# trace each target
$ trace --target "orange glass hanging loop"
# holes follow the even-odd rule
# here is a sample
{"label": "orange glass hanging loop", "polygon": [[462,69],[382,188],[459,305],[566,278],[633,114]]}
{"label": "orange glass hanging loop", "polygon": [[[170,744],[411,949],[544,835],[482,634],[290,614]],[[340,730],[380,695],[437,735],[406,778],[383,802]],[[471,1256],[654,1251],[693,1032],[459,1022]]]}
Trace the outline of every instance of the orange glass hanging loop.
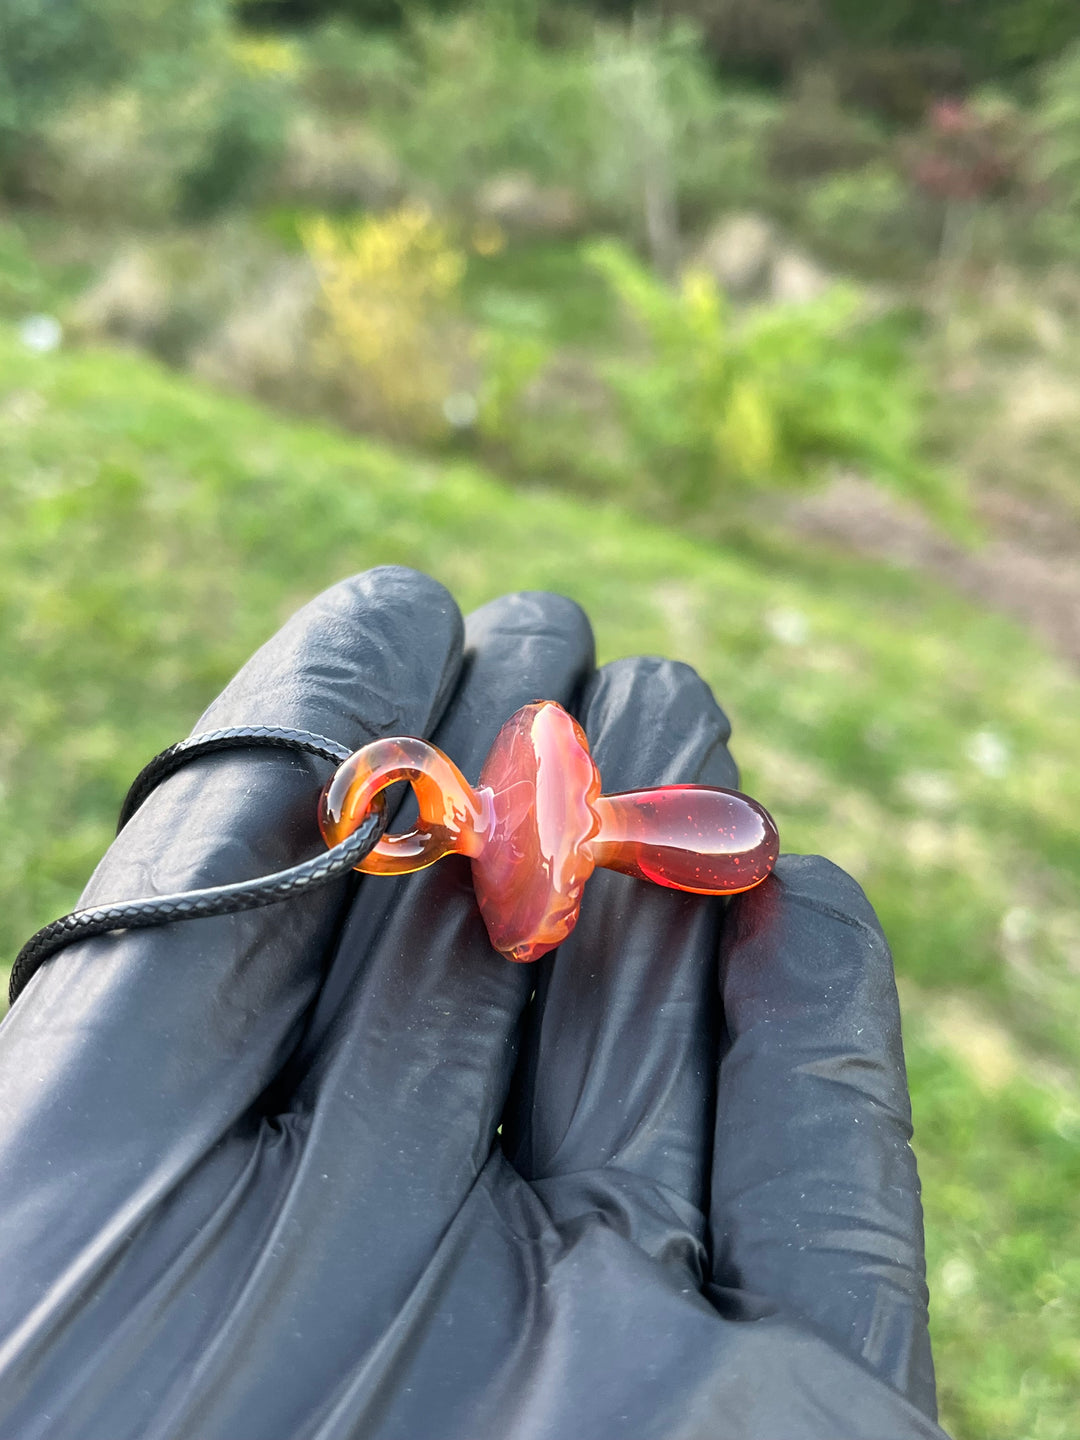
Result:
{"label": "orange glass hanging loop", "polygon": [[563,941],[576,924],[585,883],[597,865],[671,888],[707,895],[735,894],[764,881],[778,857],[779,839],[774,822],[762,806],[738,791],[682,784],[602,796],[600,777],[579,724],[556,702],[538,701],[519,710],[499,731],[474,790],[443,752],[412,736],[379,740],[358,751],[342,765],[322,795],[319,823],[328,845],[340,844],[372,809],[385,804],[381,793],[394,782],[407,779],[416,794],[420,818],[408,834],[386,834],[357,869],[370,874],[395,875],[417,870],[452,852],[470,857],[476,898],[494,948],[513,961],[533,961]]}
{"label": "orange glass hanging loop", "polygon": [[324,838],[331,847],[349,836],[374,805],[381,804],[381,793],[396,782],[409,781],[417,798],[419,813],[416,828],[404,834],[386,834],[356,868],[364,873],[386,875],[410,873],[454,852],[473,856],[488,825],[484,806],[456,766],[439,749],[413,736],[378,740],[356,752],[341,765],[321,798],[319,821]]}

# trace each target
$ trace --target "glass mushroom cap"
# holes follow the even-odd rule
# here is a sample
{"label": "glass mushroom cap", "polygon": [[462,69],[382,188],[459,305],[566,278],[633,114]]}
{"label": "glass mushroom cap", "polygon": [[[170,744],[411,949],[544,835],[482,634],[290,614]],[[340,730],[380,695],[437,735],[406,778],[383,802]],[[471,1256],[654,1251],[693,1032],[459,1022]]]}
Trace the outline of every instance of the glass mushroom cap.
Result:
{"label": "glass mushroom cap", "polygon": [[679,890],[711,895],[732,894],[752,888],[766,878],[778,858],[778,829],[758,803],[730,789],[679,784],[605,795],[584,732],[567,711],[554,701],[539,701],[520,708],[501,728],[473,789],[446,754],[414,737],[383,738],[363,747],[342,764],[321,795],[319,825],[328,846],[342,842],[369,812],[383,808],[385,788],[402,779],[411,783],[420,809],[416,828],[404,834],[386,834],[356,869],[368,874],[391,875],[416,871],[453,852],[470,857],[477,901],[494,948],[511,961],[534,961],[566,939],[577,921],[584,885],[597,865]]}

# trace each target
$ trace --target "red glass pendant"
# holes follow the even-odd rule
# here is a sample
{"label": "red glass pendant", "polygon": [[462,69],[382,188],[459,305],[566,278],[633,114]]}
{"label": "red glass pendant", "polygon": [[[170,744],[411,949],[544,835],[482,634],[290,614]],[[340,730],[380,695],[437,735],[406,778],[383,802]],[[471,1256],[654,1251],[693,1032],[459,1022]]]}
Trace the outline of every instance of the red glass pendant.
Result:
{"label": "red glass pendant", "polygon": [[597,865],[675,889],[713,895],[738,893],[762,882],[773,868],[780,847],[775,823],[759,804],[738,792],[715,787],[676,785],[605,795],[582,728],[557,702],[541,701],[523,707],[500,729],[474,789],[439,749],[411,736],[378,740],[362,748],[342,764],[323,792],[318,823],[328,846],[344,841],[370,810],[384,804],[381,792],[400,779],[411,782],[420,808],[417,826],[405,835],[386,834],[356,869],[369,874],[400,874],[418,870],[451,852],[470,857],[477,900],[494,948],[513,961],[534,961],[564,940],[577,921],[584,884]]}

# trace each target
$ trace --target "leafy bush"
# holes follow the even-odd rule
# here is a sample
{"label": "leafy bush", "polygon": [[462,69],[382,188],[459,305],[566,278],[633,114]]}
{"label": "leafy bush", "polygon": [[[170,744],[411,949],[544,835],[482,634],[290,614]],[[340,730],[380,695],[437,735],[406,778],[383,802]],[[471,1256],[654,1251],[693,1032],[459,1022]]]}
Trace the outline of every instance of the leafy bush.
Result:
{"label": "leafy bush", "polygon": [[1040,101],[1033,120],[1039,140],[1035,164],[1039,174],[1052,188],[1057,208],[1071,228],[1075,228],[1076,220],[1080,213],[1080,44],[1076,44],[1046,70],[1042,80]]}
{"label": "leafy bush", "polygon": [[678,289],[668,288],[619,245],[609,242],[592,246],[588,257],[604,274],[643,333],[648,349],[644,356],[622,359],[609,370],[641,468],[669,478],[676,500],[698,508],[737,488],[806,485],[828,461],[862,465],[882,482],[925,503],[943,517],[957,522],[963,510],[946,481],[919,454],[920,384],[896,336],[885,322],[861,320],[858,296],[839,285],[816,302],[754,310],[736,323],[714,281],[703,272],[688,272]]}
{"label": "leafy bush", "polygon": [[922,131],[911,143],[906,157],[914,183],[927,194],[942,200],[974,201],[1005,196],[1020,184],[1026,137],[1016,107],[1001,99],[985,103],[941,99],[931,107]]}
{"label": "leafy bush", "polygon": [[321,218],[305,228],[305,244],[320,280],[326,323],[319,351],[328,376],[356,422],[382,429],[401,438],[431,440],[445,434],[456,415],[452,398],[464,393],[470,367],[468,345],[453,321],[464,269],[464,257],[426,207],[411,203],[385,215],[339,226]]}
{"label": "leafy bush", "polygon": [[82,96],[41,124],[32,176],[26,186],[34,198],[75,219],[152,225],[168,219],[176,211],[180,178],[186,166],[194,163],[205,124],[196,91],[189,90],[180,104],[161,106],[155,91],[126,82]]}
{"label": "leafy bush", "polygon": [[9,185],[26,146],[46,117],[87,91],[132,77],[155,55],[188,55],[221,33],[228,7],[224,0],[157,0],[152,5],[139,0],[66,0],[62,5],[43,0],[6,0],[0,8],[0,163]]}
{"label": "leafy bush", "polygon": [[[169,230],[162,234],[114,248],[109,263],[63,316],[72,334],[80,340],[117,342],[144,347],[171,365],[188,366],[236,316],[257,303],[269,314],[275,309],[266,296],[284,280],[281,252],[258,234],[238,223],[224,223],[195,232]],[[274,348],[264,336],[264,349]]]}
{"label": "leafy bush", "polygon": [[400,102],[380,105],[375,113],[396,140],[407,164],[455,198],[467,200],[476,185],[493,173],[525,170],[541,183],[575,181],[588,172],[596,107],[587,59],[581,53],[543,50],[511,27],[491,23],[480,13],[462,15],[448,22],[417,21],[414,38],[419,59],[415,90],[404,92]]}
{"label": "leafy bush", "polygon": [[807,191],[801,217],[809,236],[822,255],[836,263],[853,265],[875,271],[903,269],[927,261],[940,232],[894,166],[881,159],[859,169],[837,173],[822,179]]}
{"label": "leafy bush", "polygon": [[305,40],[303,85],[308,98],[322,110],[354,113],[375,108],[395,108],[412,101],[416,93],[419,68],[417,55],[398,34],[360,29],[340,21],[332,20],[315,29]]}
{"label": "leafy bush", "polygon": [[821,0],[669,0],[668,12],[693,20],[700,27],[709,50],[724,66],[769,80],[775,80],[791,72],[806,53],[820,44],[825,30],[825,7]]}
{"label": "leafy bush", "polygon": [[275,171],[270,189],[279,220],[283,210],[315,210],[354,214],[357,210],[384,209],[402,200],[406,182],[391,148],[362,123],[300,111],[289,123],[281,164]]}
{"label": "leafy bush", "polygon": [[281,84],[273,77],[237,75],[226,80],[215,98],[208,128],[192,164],[179,179],[179,213],[187,219],[201,220],[235,204],[250,202],[269,181],[285,151],[286,111]]}
{"label": "leafy bush", "polygon": [[965,58],[970,73],[977,78],[1052,58],[1080,34],[1080,13],[1072,0],[981,0],[976,4],[942,4],[940,0],[889,0],[869,6],[862,0],[826,0],[832,34],[850,44],[862,44],[882,49],[929,48],[953,49]]}
{"label": "leafy bush", "polygon": [[939,100],[931,107],[920,129],[906,137],[899,147],[900,160],[928,222],[937,235],[937,261],[946,269],[1000,263],[1002,256],[1032,254],[1043,242],[1040,212],[1048,195],[1037,182],[1033,167],[1033,145],[1029,118],[1010,95],[985,89],[964,100]]}
{"label": "leafy bush", "polygon": [[176,218],[200,221],[229,206],[250,202],[266,193],[282,161],[286,130],[292,111],[292,76],[270,47],[217,43],[187,53],[153,55],[132,77],[100,90],[90,89],[42,121],[37,134],[35,165],[28,186],[34,196],[71,215],[154,226]]}
{"label": "leafy bush", "polygon": [[535,380],[551,357],[551,348],[538,335],[493,328],[480,331],[476,337],[475,352],[482,366],[483,374],[479,390],[477,420],[480,433],[498,447],[507,447],[512,461],[529,464],[531,431],[520,422],[519,403],[529,384]]}
{"label": "leafy bush", "polygon": [[365,118],[393,146],[408,169],[455,203],[468,205],[491,177],[511,173],[527,175],[540,186],[563,186],[577,195],[592,222],[646,242],[658,210],[665,211],[668,231],[712,217],[718,208],[755,202],[764,186],[764,137],[779,108],[774,100],[718,87],[705,62],[695,34],[686,28],[630,35],[608,26],[561,48],[539,45],[524,28],[479,11],[416,22],[406,60],[390,60],[394,48],[384,38],[361,86],[367,96]]}
{"label": "leafy bush", "polygon": [[826,70],[814,69],[803,74],[796,91],[770,131],[768,149],[769,164],[774,173],[786,180],[796,180],[860,167],[881,156],[885,140],[877,126],[839,103],[835,83]]}
{"label": "leafy bush", "polygon": [[0,316],[19,319],[41,308],[47,292],[46,282],[25,238],[15,226],[0,221]]}

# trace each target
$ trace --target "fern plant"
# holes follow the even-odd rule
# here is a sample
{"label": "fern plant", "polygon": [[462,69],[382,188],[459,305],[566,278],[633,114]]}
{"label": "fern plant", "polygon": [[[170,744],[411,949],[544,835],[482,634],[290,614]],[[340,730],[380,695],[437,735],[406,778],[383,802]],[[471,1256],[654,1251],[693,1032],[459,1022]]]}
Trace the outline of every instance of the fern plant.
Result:
{"label": "fern plant", "polygon": [[952,528],[964,528],[967,510],[955,482],[925,458],[922,432],[926,396],[893,321],[867,318],[859,293],[839,284],[809,303],[762,306],[737,317],[711,275],[691,270],[673,287],[662,282],[619,243],[605,242],[588,247],[587,258],[605,277],[638,329],[643,346],[609,366],[607,377],[620,401],[622,417],[641,466],[666,479],[673,497],[683,507],[698,508],[735,489],[810,486],[831,464],[855,465],[890,488],[925,505]]}

